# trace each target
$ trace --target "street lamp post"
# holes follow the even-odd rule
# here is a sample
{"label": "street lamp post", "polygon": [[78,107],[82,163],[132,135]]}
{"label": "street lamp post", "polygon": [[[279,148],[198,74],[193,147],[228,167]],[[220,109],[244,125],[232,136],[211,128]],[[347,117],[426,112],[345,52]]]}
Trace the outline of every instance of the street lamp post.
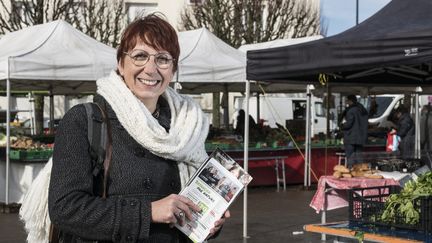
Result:
{"label": "street lamp post", "polygon": [[359,0],[356,0],[356,25],[358,25],[359,21]]}

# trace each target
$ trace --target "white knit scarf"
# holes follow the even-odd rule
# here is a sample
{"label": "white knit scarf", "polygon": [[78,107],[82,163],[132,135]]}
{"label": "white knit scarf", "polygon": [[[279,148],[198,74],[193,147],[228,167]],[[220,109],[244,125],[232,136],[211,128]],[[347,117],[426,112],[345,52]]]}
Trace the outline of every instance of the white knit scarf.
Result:
{"label": "white knit scarf", "polygon": [[171,113],[171,120],[169,132],[164,129],[152,115],[146,107],[131,91],[126,85],[121,77],[113,71],[108,77],[102,78],[97,81],[97,93],[103,96],[113,109],[119,121],[129,134],[141,145],[154,154],[167,159],[177,161],[180,173],[182,188],[190,177],[207,157],[205,149],[205,140],[208,134],[209,124],[208,120],[197,103],[194,102],[192,98],[179,94],[169,86],[163,94],[169,105]]}

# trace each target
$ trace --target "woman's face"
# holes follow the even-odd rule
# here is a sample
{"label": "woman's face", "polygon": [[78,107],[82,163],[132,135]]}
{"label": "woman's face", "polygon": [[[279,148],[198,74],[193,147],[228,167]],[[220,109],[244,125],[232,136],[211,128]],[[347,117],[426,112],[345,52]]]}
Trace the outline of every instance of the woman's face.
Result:
{"label": "woman's face", "polygon": [[161,53],[169,53],[164,50],[156,50],[140,41],[139,40],[133,49],[127,52],[131,53],[135,50],[141,50],[147,52],[150,56],[146,64],[142,66],[138,66],[134,64],[133,60],[130,56],[125,54],[124,58],[123,65],[119,62],[118,65],[118,69],[128,87],[134,94],[138,98],[145,104],[150,104],[147,102],[157,102],[159,97],[166,89],[173,77],[173,65],[171,64],[168,68],[164,69],[159,68],[156,64],[154,54]]}

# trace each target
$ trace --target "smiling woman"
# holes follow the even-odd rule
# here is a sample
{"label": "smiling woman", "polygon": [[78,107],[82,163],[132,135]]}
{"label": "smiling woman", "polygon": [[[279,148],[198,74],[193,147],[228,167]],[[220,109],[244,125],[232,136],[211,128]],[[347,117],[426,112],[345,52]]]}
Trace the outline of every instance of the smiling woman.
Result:
{"label": "smiling woman", "polygon": [[[77,105],[65,115],[56,133],[49,197],[49,213],[51,220],[60,230],[60,241],[65,242],[101,241],[108,242],[191,242],[188,238],[175,228],[170,226],[176,223],[184,224],[185,220],[191,219],[193,213],[201,209],[190,200],[178,194],[189,178],[207,157],[204,144],[208,131],[209,123],[199,106],[189,97],[176,93],[169,85],[177,68],[177,62],[180,50],[176,32],[163,18],[153,14],[135,20],[126,28],[117,52],[117,70],[112,72],[109,76],[98,80],[95,101],[104,111],[104,120],[108,128],[108,143],[106,150],[103,175],[94,174],[89,147],[86,112],[83,105]],[[219,230],[225,219],[215,222],[213,233]]]}
{"label": "smiling woman", "polygon": [[156,112],[158,98],[165,90],[171,81],[174,73],[177,69],[177,61],[180,53],[180,49],[177,36],[170,25],[157,25],[157,22],[144,21],[144,19],[138,19],[129,26],[125,32],[117,52],[118,72],[123,78],[129,89],[141,100],[151,113]]}

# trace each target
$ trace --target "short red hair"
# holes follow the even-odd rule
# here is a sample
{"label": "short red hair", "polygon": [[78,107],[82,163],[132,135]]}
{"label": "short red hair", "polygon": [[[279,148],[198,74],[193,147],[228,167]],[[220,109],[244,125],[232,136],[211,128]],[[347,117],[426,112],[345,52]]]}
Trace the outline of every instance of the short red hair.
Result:
{"label": "short red hair", "polygon": [[134,48],[139,40],[151,47],[157,50],[166,50],[174,58],[173,63],[173,72],[177,71],[180,50],[177,33],[173,27],[159,14],[153,13],[136,19],[127,26],[122,36],[120,44],[117,50],[117,61],[123,66],[124,58],[124,53],[128,52]]}

